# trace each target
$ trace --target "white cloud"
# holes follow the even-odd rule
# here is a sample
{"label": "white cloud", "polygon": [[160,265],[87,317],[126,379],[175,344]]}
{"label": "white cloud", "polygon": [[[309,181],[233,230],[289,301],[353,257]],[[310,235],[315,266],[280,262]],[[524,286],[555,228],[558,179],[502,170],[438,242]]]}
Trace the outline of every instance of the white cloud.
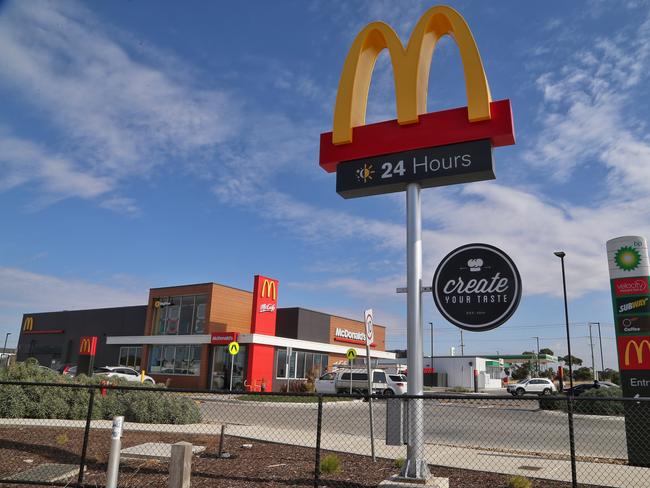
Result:
{"label": "white cloud", "polygon": [[[35,273],[21,269],[8,267],[0,267],[0,330],[7,332],[17,331],[20,326],[22,313],[111,307],[146,304],[148,290],[129,287],[112,287],[77,279],[67,279],[55,276]],[[18,337],[13,337],[14,342]]]}
{"label": "white cloud", "polygon": [[4,7],[0,22],[0,83],[36,107],[50,125],[61,134],[60,143],[46,148],[44,143],[31,143],[39,146],[41,155],[65,150],[66,158],[33,158],[32,167],[37,167],[36,173],[21,166],[21,160],[3,151],[5,170],[1,190],[25,183],[36,176],[44,182],[44,188],[57,197],[77,196],[91,198],[114,189],[119,181],[134,175],[145,176],[156,166],[173,161],[177,172],[179,163],[187,159],[199,159],[238,130],[235,102],[224,92],[204,88],[188,75],[181,63],[162,62],[159,53],[147,53],[138,49],[128,37],[104,27],[80,4],[68,2],[29,3],[13,2]]}

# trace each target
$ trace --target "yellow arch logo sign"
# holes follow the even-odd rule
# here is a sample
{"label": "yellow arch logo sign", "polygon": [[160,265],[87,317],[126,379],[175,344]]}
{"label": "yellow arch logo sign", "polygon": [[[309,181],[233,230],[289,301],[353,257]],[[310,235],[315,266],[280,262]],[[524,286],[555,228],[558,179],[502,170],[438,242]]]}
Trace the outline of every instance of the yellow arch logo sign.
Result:
{"label": "yellow arch logo sign", "polygon": [[276,284],[274,280],[264,279],[261,292],[261,298],[272,298],[273,300],[277,300],[277,293]]}
{"label": "yellow arch logo sign", "polygon": [[234,356],[237,355],[240,349],[239,343],[235,341],[233,341],[229,343],[228,348],[228,352],[232,355]]}
{"label": "yellow arch logo sign", "polygon": [[365,124],[367,100],[372,75],[377,58],[383,49],[388,49],[391,58],[394,75],[398,123],[403,124],[418,123],[419,115],[426,113],[427,99],[427,87],[432,56],[438,40],[445,35],[451,35],[458,45],[464,70],[468,105],[468,117],[470,122],[491,119],[490,107],[491,95],[478,48],[467,23],[457,11],[447,6],[437,6],[428,10],[417,23],[405,49],[394,29],[384,22],[374,22],[365,27],[357,36],[351,47],[345,62],[340,81],[335,108],[332,140],[334,144],[346,144],[352,142],[352,128]]}
{"label": "yellow arch logo sign", "polygon": [[23,331],[32,331],[33,329],[34,321],[33,317],[29,316],[24,318],[23,327]]}

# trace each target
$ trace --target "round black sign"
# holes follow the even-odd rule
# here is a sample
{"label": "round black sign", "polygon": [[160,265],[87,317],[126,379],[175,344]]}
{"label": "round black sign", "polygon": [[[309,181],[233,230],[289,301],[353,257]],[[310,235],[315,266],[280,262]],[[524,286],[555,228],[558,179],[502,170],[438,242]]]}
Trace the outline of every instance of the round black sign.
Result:
{"label": "round black sign", "polygon": [[462,246],[449,253],[441,262],[433,276],[432,291],[436,306],[445,319],[463,329],[471,331],[486,331],[497,327],[505,322],[515,311],[521,298],[521,278],[513,261],[502,251],[491,245],[476,243]]}

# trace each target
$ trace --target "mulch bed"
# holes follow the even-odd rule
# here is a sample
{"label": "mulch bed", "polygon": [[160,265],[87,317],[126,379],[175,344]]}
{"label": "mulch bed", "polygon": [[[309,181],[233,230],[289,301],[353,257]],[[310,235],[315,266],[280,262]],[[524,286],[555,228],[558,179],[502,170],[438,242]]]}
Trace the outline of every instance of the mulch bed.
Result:
{"label": "mulch bed", "polygon": [[[226,436],[223,449],[233,456],[229,459],[217,459],[219,436],[156,433],[152,432],[125,432],[122,441],[122,448],[148,442],[170,442],[186,441],[207,447],[206,451],[194,457],[191,487],[245,488],[257,486],[280,487],[313,487],[313,477],[315,453],[314,449],[281,444],[277,444]],[[78,464],[83,440],[83,429],[26,426],[22,427],[0,427],[0,479],[44,463],[63,463]],[[322,474],[321,487],[370,488],[399,471],[391,460],[379,459],[374,463],[366,456],[336,453],[342,469],[337,474]],[[167,462],[152,460],[122,460],[119,487],[167,487]],[[90,433],[87,457],[88,461],[84,482],[90,486],[103,486],[110,444],[110,430],[95,430]],[[450,488],[507,488],[507,475],[439,467],[432,467],[435,476],[450,478]],[[537,479],[532,485],[536,488],[569,488],[571,484]],[[28,485],[1,484],[5,486],[23,487]],[[243,444],[253,444],[251,449],[243,448]],[[330,453],[323,451],[322,457]]]}

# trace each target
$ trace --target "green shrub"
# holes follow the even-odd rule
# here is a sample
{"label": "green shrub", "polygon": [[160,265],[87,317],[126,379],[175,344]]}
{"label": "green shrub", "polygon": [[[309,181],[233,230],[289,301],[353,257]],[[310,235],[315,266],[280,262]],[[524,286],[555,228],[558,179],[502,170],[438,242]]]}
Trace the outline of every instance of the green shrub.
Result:
{"label": "green shrub", "polygon": [[540,396],[538,402],[539,400],[539,408],[543,410],[566,410],[566,396],[562,394],[553,393],[550,395]]}
{"label": "green shrub", "polygon": [[[99,390],[95,390],[95,394],[92,419],[111,419],[117,415],[123,415],[128,422],[176,424],[196,423],[201,421],[201,412],[194,401],[179,394],[163,392],[165,386],[144,384],[153,391],[107,389],[104,397]],[[87,416],[90,390],[86,388],[79,388],[19,385],[0,385],[0,418],[11,418],[85,419]],[[29,360],[22,363],[16,363],[0,372],[0,380],[67,384],[98,385],[105,377],[97,376],[92,378],[82,375],[73,378],[39,367],[35,360]],[[110,378],[110,384],[117,386],[133,386],[133,383],[117,378]]]}
{"label": "green shrub", "polygon": [[325,455],[321,461],[320,466],[321,473],[327,474],[331,474],[339,472],[341,468],[340,463],[339,457],[333,454]]}
{"label": "green shrub", "polygon": [[532,488],[532,482],[527,478],[519,475],[515,475],[508,478],[507,483],[507,488]]}
{"label": "green shrub", "polygon": [[622,390],[617,387],[606,388],[603,387],[599,388],[593,388],[586,391],[580,395],[575,403],[574,411],[578,413],[596,415],[624,415],[624,406],[623,402],[609,401],[580,401],[580,399],[591,398],[613,398],[622,397]]}
{"label": "green shrub", "polygon": [[401,457],[394,459],[394,467],[401,470],[404,466],[406,461],[406,459],[402,457]]}

